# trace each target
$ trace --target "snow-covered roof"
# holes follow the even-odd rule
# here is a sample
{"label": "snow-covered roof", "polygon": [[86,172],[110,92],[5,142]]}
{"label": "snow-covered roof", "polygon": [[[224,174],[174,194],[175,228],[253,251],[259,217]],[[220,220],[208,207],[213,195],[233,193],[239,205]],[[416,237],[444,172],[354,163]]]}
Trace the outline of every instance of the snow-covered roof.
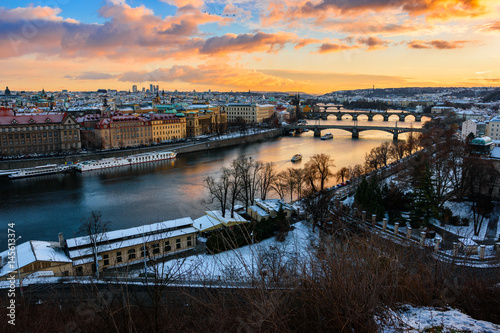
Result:
{"label": "snow-covered roof", "polygon": [[214,218],[207,215],[205,215],[193,221],[193,227],[197,229],[198,231],[202,232],[215,227],[219,227],[223,224],[218,220]]}
{"label": "snow-covered roof", "polygon": [[[18,245],[14,253],[18,261],[21,268],[36,261],[61,262],[71,262],[71,259],[65,254],[63,250],[59,248],[59,243],[55,242],[39,241],[28,241]],[[13,270],[8,263],[9,249],[0,253],[0,257],[3,265],[0,269],[0,277],[5,275]],[[17,269],[18,262],[14,259],[14,270]]]}
{"label": "snow-covered roof", "polygon": [[460,238],[459,242],[466,246],[477,246],[478,244],[471,238]]}
{"label": "snow-covered roof", "polygon": [[253,205],[248,207],[255,212],[260,216],[263,217],[267,217],[269,216],[268,212],[263,209],[257,205]]}
{"label": "snow-covered roof", "polygon": [[[76,260],[73,261],[73,266],[76,266],[93,262],[94,261],[94,257],[93,256],[85,258]],[[98,254],[97,260],[102,260],[102,257],[99,255]]]}
{"label": "snow-covered roof", "polygon": [[493,142],[493,141],[490,137],[486,136],[482,136],[484,137],[474,138],[471,142],[471,144],[476,145],[485,145],[492,144]]}
{"label": "snow-covered roof", "polygon": [[231,211],[226,209],[225,213],[225,217],[222,216],[222,212],[219,210],[214,210],[212,211],[206,211],[206,215],[207,215],[217,220],[226,225],[226,224],[231,223],[240,223],[249,222],[238,214],[238,213],[234,212],[232,219],[231,216]]}
{"label": "snow-covered roof", "polygon": [[[132,246],[139,245],[152,242],[152,241],[166,239],[187,234],[196,233],[198,230],[191,226],[181,229],[149,235],[141,236],[141,234],[137,235],[138,237],[111,242],[107,239],[106,243],[98,246],[98,252],[104,252],[111,251]],[[71,259],[93,255],[93,251],[91,247],[86,247],[84,248],[77,248],[69,251],[69,255]]]}
{"label": "snow-covered roof", "polygon": [[265,210],[269,212],[274,210],[274,211],[278,212],[281,206],[285,209],[293,210],[293,207],[278,199],[270,199],[264,200],[256,199],[256,204],[258,205]]}
{"label": "snow-covered roof", "polygon": [[490,158],[491,156],[491,158],[500,159],[500,147],[495,147],[491,152]]}
{"label": "snow-covered roof", "polygon": [[[103,235],[102,239],[107,242],[111,242],[116,240],[128,238],[139,237],[146,234],[146,236],[157,233],[167,229],[186,227],[192,226],[193,220],[189,217],[166,221],[125,229],[121,229],[107,232]],[[90,241],[88,236],[82,236],[75,238],[67,239],[67,245],[70,249],[74,247],[79,246],[89,245]]]}

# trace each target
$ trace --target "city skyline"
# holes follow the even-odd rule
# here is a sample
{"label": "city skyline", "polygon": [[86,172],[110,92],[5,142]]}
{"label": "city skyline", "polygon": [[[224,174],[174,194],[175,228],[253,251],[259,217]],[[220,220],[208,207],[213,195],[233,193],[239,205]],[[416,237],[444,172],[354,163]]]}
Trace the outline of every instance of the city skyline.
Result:
{"label": "city skyline", "polygon": [[137,1],[111,0],[80,3],[64,0],[38,2],[6,0],[0,8],[0,65],[2,69],[2,84],[13,90],[94,90],[99,87],[122,90],[158,85],[166,90],[273,91],[299,91],[316,94],[337,90],[423,86],[499,86],[500,34],[499,4],[492,0],[425,0],[367,1],[321,0],[312,2],[297,0],[271,1],[249,1],[151,0]]}

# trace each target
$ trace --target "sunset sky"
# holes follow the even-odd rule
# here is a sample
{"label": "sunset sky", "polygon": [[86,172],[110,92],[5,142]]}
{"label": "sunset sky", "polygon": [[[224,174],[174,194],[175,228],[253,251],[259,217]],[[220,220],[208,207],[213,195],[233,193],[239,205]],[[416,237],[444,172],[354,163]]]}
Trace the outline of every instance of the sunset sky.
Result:
{"label": "sunset sky", "polygon": [[97,1],[51,0],[44,1],[0,0],[0,88],[7,86],[12,90],[95,90],[99,88],[129,90],[135,83],[140,89],[152,83],[165,90],[272,91],[300,91],[319,94],[337,90],[418,86],[500,86],[500,0],[490,0],[257,0],[212,1],[190,0],[109,0]]}

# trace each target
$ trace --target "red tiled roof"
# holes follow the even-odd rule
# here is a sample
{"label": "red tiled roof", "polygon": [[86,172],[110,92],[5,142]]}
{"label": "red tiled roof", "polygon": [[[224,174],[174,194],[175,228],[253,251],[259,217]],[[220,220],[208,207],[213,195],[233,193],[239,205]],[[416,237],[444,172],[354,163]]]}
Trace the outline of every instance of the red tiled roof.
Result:
{"label": "red tiled roof", "polygon": [[97,126],[106,125],[110,124],[111,123],[130,122],[139,121],[144,122],[148,122],[148,120],[142,117],[133,116],[129,115],[121,115],[117,116],[113,116],[110,118],[105,118],[100,120],[97,124]]}
{"label": "red tiled roof", "polygon": [[0,125],[17,125],[38,124],[61,123],[64,119],[68,113],[59,113],[57,114],[22,114],[14,116],[0,116]]}
{"label": "red tiled roof", "polygon": [[13,114],[13,110],[12,108],[0,107],[0,116],[13,116],[14,112]]}

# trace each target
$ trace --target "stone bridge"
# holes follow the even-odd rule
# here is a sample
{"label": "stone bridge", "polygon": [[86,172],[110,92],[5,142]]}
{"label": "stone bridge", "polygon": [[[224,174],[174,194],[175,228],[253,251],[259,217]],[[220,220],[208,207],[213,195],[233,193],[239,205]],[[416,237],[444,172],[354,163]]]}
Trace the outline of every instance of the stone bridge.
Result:
{"label": "stone bridge", "polygon": [[[331,106],[316,106],[314,110],[305,115],[310,119],[320,119],[327,120],[328,116],[335,116],[337,120],[341,121],[343,117],[347,115],[354,121],[357,121],[359,116],[366,117],[368,121],[372,121],[376,117],[382,117],[385,122],[389,121],[390,116],[397,116],[400,122],[404,122],[408,116],[413,117],[415,122],[421,122],[422,117],[427,117],[432,118],[432,116],[427,114],[404,112],[397,112],[375,111],[357,111],[342,109],[342,106],[335,105]],[[338,111],[328,111],[328,108],[334,108]]]}
{"label": "stone bridge", "polygon": [[424,131],[420,128],[393,127],[375,126],[339,125],[299,125],[292,124],[283,127],[284,133],[288,133],[291,131],[299,131],[303,129],[308,129],[314,131],[314,137],[321,137],[321,130],[332,129],[337,129],[347,131],[352,133],[352,138],[354,139],[359,138],[359,133],[365,131],[373,130],[384,131],[393,134],[393,140],[398,140],[398,136],[400,133],[415,132],[420,132]]}

